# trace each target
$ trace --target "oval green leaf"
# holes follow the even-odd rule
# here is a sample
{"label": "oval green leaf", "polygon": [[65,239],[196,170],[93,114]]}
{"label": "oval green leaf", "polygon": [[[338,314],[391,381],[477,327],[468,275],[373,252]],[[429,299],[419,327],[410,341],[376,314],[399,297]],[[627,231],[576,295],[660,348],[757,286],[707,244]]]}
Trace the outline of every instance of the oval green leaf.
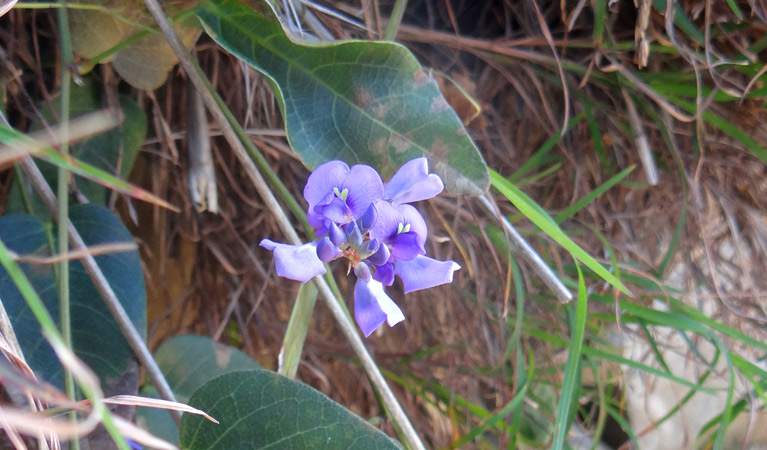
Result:
{"label": "oval green leaf", "polygon": [[[73,346],[77,355],[98,374],[106,395],[129,394],[135,395],[138,389],[138,365],[129,346],[89,277],[79,262],[70,262],[70,283],[71,317]],[[3,303],[8,313],[22,349],[31,367],[45,380],[57,386],[62,387],[61,365],[42,334],[39,326],[21,295],[4,270],[0,269],[0,288]],[[145,336],[146,330],[146,301],[143,275],[137,251],[98,255],[96,260],[136,328]],[[56,232],[36,218],[21,214],[13,214],[0,218],[0,237],[9,248],[20,254],[50,255],[49,246]],[[131,235],[116,216],[110,210],[94,205],[74,205],[70,210],[70,218],[88,245],[116,242],[132,242]],[[58,321],[59,307],[53,266],[49,265],[22,263],[22,267],[53,317]]]}
{"label": "oval green leaf", "polygon": [[198,14],[208,34],[223,47],[268,77],[281,104],[287,135],[292,147],[310,168],[330,160],[340,159],[350,164],[363,163],[373,165],[386,178],[407,161],[423,155],[428,158],[432,169],[442,177],[448,191],[456,194],[479,195],[485,192],[489,185],[488,171],[482,157],[456,114],[441,94],[436,83],[421,67],[413,55],[403,46],[390,42],[349,41],[319,45],[296,44],[289,39],[279,24],[266,19],[236,0],[212,0],[201,4]]}
{"label": "oval green leaf", "polygon": [[191,450],[241,449],[364,450],[401,450],[397,443],[354,414],[307,385],[291,380],[275,373],[263,370],[228,373],[213,380],[202,387],[191,397],[190,405],[201,408],[221,422],[217,425],[197,417],[185,415],[181,423],[181,447]]}

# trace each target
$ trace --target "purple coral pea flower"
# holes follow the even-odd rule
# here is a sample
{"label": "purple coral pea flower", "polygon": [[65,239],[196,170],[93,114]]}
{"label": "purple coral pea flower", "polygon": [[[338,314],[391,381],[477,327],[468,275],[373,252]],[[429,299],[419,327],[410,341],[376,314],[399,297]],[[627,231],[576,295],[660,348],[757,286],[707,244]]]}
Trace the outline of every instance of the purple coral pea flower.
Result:
{"label": "purple coral pea flower", "polygon": [[424,246],[428,231],[424,219],[416,209],[407,203],[432,198],[441,192],[444,186],[438,175],[428,173],[428,164],[426,158],[417,158],[401,167],[385,187],[374,168],[363,165],[349,166],[341,161],[332,161],[319,166],[308,179],[303,195],[309,204],[308,217],[320,239],[304,245],[288,245],[265,239],[259,245],[274,252],[277,275],[305,283],[314,277],[325,273],[324,263],[343,256],[352,262],[357,280],[354,290],[355,318],[364,335],[368,336],[385,322],[392,326],[404,320],[404,315],[398,306],[384,291],[384,285],[392,285],[395,275],[401,278],[406,293],[452,282],[453,273],[461,267],[453,261],[439,261],[425,256]]}
{"label": "purple coral pea flower", "polygon": [[367,211],[371,204],[383,196],[383,184],[377,171],[372,167],[365,165],[355,165],[350,168],[347,164],[341,161],[331,161],[317,167],[310,176],[304,189],[304,197],[309,204],[308,217],[310,222],[317,230],[317,236],[322,236],[327,233],[330,223],[341,225],[358,219]]}
{"label": "purple coral pea flower", "polygon": [[424,157],[420,157],[412,160],[402,166],[392,177],[386,184],[384,188],[383,199],[390,201],[393,206],[424,200],[432,198],[441,193],[444,188],[444,184],[438,175],[428,173],[428,160]]}

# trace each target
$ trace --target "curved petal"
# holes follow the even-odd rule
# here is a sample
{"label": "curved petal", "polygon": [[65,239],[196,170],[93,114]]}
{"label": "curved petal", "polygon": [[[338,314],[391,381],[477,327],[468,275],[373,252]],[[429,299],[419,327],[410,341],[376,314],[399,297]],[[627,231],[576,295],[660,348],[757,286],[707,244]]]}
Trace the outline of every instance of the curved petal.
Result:
{"label": "curved petal", "polygon": [[327,271],[324,265],[317,255],[317,242],[313,242],[301,245],[291,245],[279,243],[264,238],[259,245],[274,252],[276,273],[280,276],[305,283],[315,276],[323,274]]}
{"label": "curved petal", "polygon": [[423,244],[419,243],[419,236],[413,232],[399,233],[390,241],[391,249],[391,256],[397,261],[408,261],[413,259],[419,255],[424,255],[426,252],[423,246]]}
{"label": "curved petal", "polygon": [[348,165],[342,161],[335,160],[325,163],[319,166],[312,172],[307,181],[303,194],[311,209],[330,193],[333,193],[333,189],[341,186],[350,173]]}
{"label": "curved petal", "polygon": [[404,320],[404,315],[400,309],[396,304],[383,290],[383,286],[380,282],[373,280],[366,282],[362,279],[358,279],[355,285],[354,295],[355,297],[355,318],[364,335],[367,337],[386,321],[390,327]]}
{"label": "curved petal", "polygon": [[367,211],[368,207],[376,201],[381,199],[383,195],[383,183],[377,171],[372,167],[365,165],[356,165],[352,167],[348,176],[338,190],[348,189],[348,194],[346,202],[351,211],[353,219],[357,220]]}
{"label": "curved petal", "polygon": [[380,201],[375,204],[379,215],[376,223],[370,231],[370,236],[386,243],[391,243],[396,236],[399,230],[400,224],[410,226],[409,231],[417,235],[416,243],[421,247],[424,245],[428,232],[426,224],[423,218],[416,208],[410,205],[400,205],[396,207],[384,201]]}
{"label": "curved petal", "polygon": [[426,158],[422,157],[411,160],[402,166],[384,187],[384,199],[390,200],[394,207],[398,205],[432,198],[439,194],[444,188],[444,184],[438,175],[428,173],[428,163]]}
{"label": "curved petal", "polygon": [[350,210],[345,202],[341,198],[335,197],[328,205],[322,206],[315,206],[313,210],[335,223],[347,223],[352,215]]}
{"label": "curved petal", "polygon": [[453,282],[453,272],[461,268],[455,261],[440,261],[424,256],[419,256],[409,261],[397,261],[395,265],[395,274],[400,277],[403,283],[405,293],[407,293],[440,285]]}
{"label": "curved petal", "polygon": [[382,265],[376,266],[376,270],[373,275],[373,279],[378,281],[384,285],[389,286],[393,285],[394,279],[394,274],[393,265],[390,263],[386,263]]}

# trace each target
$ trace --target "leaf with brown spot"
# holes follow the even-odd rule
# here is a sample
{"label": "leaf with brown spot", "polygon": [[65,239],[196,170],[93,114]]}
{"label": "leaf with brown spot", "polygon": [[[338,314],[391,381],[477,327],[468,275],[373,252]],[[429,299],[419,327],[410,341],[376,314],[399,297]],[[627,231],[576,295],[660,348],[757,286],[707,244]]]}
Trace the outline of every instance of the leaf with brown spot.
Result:
{"label": "leaf with brown spot", "polygon": [[[278,23],[268,20],[235,0],[211,0],[201,5],[198,14],[207,33],[220,45],[261,72],[273,81],[285,121],[287,136],[292,147],[311,169],[330,160],[340,159],[350,164],[365,163],[376,167],[385,179],[406,162],[420,156],[426,156],[435,172],[442,176],[448,191],[457,194],[480,195],[489,187],[488,171],[483,159],[470,137],[455,131],[463,128],[462,122],[443,97],[436,83],[420,66],[412,54],[403,46],[390,42],[348,41],[317,45],[298,44],[290,40]],[[387,143],[383,156],[381,142]]]}

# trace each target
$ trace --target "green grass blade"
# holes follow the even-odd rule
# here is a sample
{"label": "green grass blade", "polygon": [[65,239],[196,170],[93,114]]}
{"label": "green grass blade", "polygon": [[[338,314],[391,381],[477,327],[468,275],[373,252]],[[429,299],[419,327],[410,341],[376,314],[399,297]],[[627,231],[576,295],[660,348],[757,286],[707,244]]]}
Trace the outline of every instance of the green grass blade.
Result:
{"label": "green grass blade", "polygon": [[559,214],[555,217],[555,221],[559,224],[577,212],[605,192],[618,183],[631,173],[635,168],[634,164],[612,177],[604,183]]}
{"label": "green grass blade", "polygon": [[578,293],[575,308],[575,318],[571,332],[571,337],[566,366],[557,412],[554,440],[551,448],[557,450],[562,449],[565,443],[565,438],[570,425],[571,410],[576,396],[576,383],[580,378],[580,366],[585,328],[588,311],[587,304],[588,304],[585,283],[579,268]]}
{"label": "green grass blade", "polygon": [[[538,150],[509,177],[509,181],[512,183],[516,183],[528,172],[533,169],[538,167],[546,161],[546,157],[548,154],[561,139],[564,135],[560,130],[544,142]],[[585,117],[585,113],[580,113],[572,118],[569,122],[565,134],[571,130],[576,125]]]}
{"label": "green grass blade", "polygon": [[553,219],[544,212],[528,197],[511,183],[496,172],[490,169],[491,184],[500,192],[524,215],[556,242],[567,250],[571,255],[617,289],[630,296],[631,292],[611,273],[568,237],[564,233],[556,224]]}

